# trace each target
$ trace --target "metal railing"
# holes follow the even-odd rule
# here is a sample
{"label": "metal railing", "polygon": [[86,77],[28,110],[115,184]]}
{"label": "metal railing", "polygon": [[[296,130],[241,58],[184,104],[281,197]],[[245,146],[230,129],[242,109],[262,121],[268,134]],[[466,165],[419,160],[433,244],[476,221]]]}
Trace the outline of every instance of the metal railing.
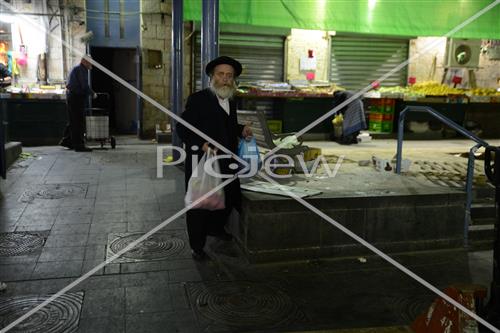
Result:
{"label": "metal railing", "polygon": [[481,147],[489,147],[488,143],[448,118],[439,113],[432,108],[427,106],[408,106],[399,114],[398,129],[398,135],[396,161],[396,173],[401,174],[402,154],[402,148],[403,142],[405,117],[408,112],[426,112],[464,136],[477,143],[469,150],[467,173],[465,189],[466,193],[466,201],[464,227],[464,246],[468,247],[468,233],[471,220],[472,188],[474,172],[475,152]]}

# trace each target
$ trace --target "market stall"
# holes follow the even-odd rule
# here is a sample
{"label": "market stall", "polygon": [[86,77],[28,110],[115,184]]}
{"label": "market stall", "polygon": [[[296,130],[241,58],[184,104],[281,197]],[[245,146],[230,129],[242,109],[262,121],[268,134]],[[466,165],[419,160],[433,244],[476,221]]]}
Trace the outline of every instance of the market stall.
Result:
{"label": "market stall", "polygon": [[67,122],[66,97],[63,89],[41,89],[41,93],[38,88],[33,92],[28,93],[18,92],[5,92],[0,94],[1,109],[6,123],[5,129],[7,141],[16,141],[21,142],[23,146],[46,145],[57,145],[61,137],[65,126]]}

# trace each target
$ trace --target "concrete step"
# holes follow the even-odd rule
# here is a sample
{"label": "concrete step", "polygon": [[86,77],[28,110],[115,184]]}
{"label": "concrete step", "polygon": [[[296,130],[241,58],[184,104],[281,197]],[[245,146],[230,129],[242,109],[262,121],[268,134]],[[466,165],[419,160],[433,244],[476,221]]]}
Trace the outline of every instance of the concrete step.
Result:
{"label": "concrete step", "polygon": [[496,222],[496,217],[486,217],[484,218],[473,218],[472,221],[472,225],[494,225]]}
{"label": "concrete step", "polygon": [[414,331],[408,326],[390,326],[388,327],[381,327],[361,328],[341,329],[327,330],[303,331],[288,331],[285,333],[410,333]]}
{"label": "concrete step", "polygon": [[481,225],[473,225],[469,226],[469,240],[474,241],[483,241],[494,240],[494,225],[492,224],[483,224]]}
{"label": "concrete step", "polygon": [[486,218],[495,218],[496,214],[495,205],[493,200],[491,201],[487,200],[489,201],[483,201],[475,203],[472,204],[471,209],[471,216],[473,220],[477,219]]}
{"label": "concrete step", "polygon": [[469,243],[468,251],[470,252],[481,251],[485,251],[492,250],[494,246],[494,241],[492,240],[470,240]]}
{"label": "concrete step", "polygon": [[5,144],[6,161],[6,165],[8,169],[17,159],[21,153],[22,151],[22,147],[21,142],[9,142]]}

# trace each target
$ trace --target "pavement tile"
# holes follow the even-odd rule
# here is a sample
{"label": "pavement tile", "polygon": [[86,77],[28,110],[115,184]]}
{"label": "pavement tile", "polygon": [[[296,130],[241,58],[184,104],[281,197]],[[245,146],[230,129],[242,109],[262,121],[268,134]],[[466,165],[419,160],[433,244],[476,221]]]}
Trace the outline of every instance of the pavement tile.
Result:
{"label": "pavement tile", "polygon": [[86,247],[45,247],[42,251],[41,256],[38,258],[38,262],[50,262],[71,261],[80,261],[84,259],[85,251]]}
{"label": "pavement tile", "polygon": [[151,285],[138,287],[125,287],[126,293],[126,314],[158,312],[168,312],[173,310],[168,284],[164,284],[152,283]]}
{"label": "pavement tile", "polygon": [[10,264],[0,264],[0,281],[7,282],[11,281],[26,280],[30,279],[31,276],[36,264],[35,262],[26,262],[28,263]]}
{"label": "pavement tile", "polygon": [[108,289],[90,290],[86,291],[81,314],[81,318],[85,319],[92,318],[105,318],[115,316],[123,316],[125,313],[125,288],[114,288],[112,289]]}
{"label": "pavement tile", "polygon": [[137,314],[128,314],[126,317],[126,333],[141,333],[145,332],[152,333],[177,332],[182,333],[199,333],[200,331],[195,318],[191,311],[184,311],[180,312],[147,313]]}
{"label": "pavement tile", "polygon": [[80,318],[79,325],[77,333],[121,333],[126,332],[125,327],[125,316],[109,316],[111,317],[99,318]]}
{"label": "pavement tile", "polygon": [[90,223],[76,223],[64,224],[58,223],[56,222],[52,228],[51,233],[52,235],[61,234],[88,234],[90,229]]}
{"label": "pavement tile", "polygon": [[77,261],[70,261],[48,262],[38,262],[32,274],[31,279],[46,279],[55,278],[78,277],[81,275],[82,265],[82,259]]}
{"label": "pavement tile", "polygon": [[81,247],[86,245],[88,240],[89,236],[88,234],[58,234],[54,235],[49,235],[46,241],[45,246],[46,247]]}

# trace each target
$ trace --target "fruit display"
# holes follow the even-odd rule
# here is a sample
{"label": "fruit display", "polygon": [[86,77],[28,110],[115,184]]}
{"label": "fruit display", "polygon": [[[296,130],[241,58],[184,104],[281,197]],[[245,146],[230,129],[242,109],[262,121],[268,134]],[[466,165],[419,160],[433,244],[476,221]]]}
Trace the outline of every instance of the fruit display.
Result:
{"label": "fruit display", "polygon": [[475,96],[500,96],[500,91],[498,91],[492,88],[473,88],[475,89],[471,89],[466,92],[468,95]]}
{"label": "fruit display", "polygon": [[442,96],[453,95],[464,94],[464,90],[455,88],[433,81],[426,81],[421,83],[417,83],[409,87],[409,91],[419,94],[427,96]]}
{"label": "fruit display", "polygon": [[482,88],[464,89],[454,88],[444,84],[441,84],[435,81],[424,81],[426,82],[417,83],[411,86],[405,87],[398,86],[394,87],[381,87],[378,91],[382,97],[403,98],[416,98],[444,96],[457,95],[466,95],[470,97],[475,97],[479,96],[486,97],[481,99],[473,98],[474,100],[481,101],[489,101],[489,97],[493,97],[500,96],[500,92],[492,88]]}

